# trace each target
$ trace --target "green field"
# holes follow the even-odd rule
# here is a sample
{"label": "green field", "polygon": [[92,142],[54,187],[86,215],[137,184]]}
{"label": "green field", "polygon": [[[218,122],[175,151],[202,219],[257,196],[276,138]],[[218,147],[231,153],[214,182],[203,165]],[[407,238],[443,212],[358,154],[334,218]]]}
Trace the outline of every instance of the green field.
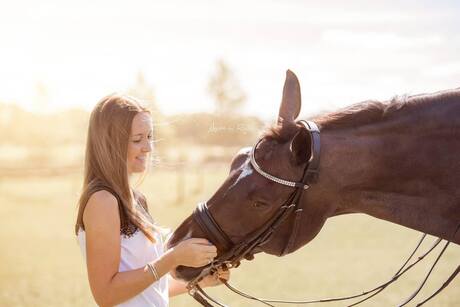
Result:
{"label": "green field", "polygon": [[[86,277],[86,269],[73,232],[76,203],[80,186],[81,174],[73,174],[59,177],[0,178],[0,306],[94,306]],[[280,258],[257,254],[255,261],[244,263],[231,274],[233,284],[257,296],[302,299],[347,295],[361,292],[391,277],[416,244],[420,233],[362,215],[351,215],[334,218],[329,221],[315,240],[295,254]],[[177,199],[177,172],[163,168],[151,173],[140,188],[147,195],[153,216],[160,224],[173,228],[190,213],[197,202],[210,196],[226,175],[226,167],[204,170],[201,178],[196,174],[202,170],[185,171],[184,199]],[[409,296],[418,285],[435,257],[431,255],[406,276],[363,306],[394,306]],[[444,255],[416,302],[430,294],[444,281],[460,262],[460,246],[452,245]],[[447,289],[427,306],[460,306],[460,276]],[[257,306],[257,304],[228,293],[225,289],[214,288],[209,292],[231,306]],[[196,306],[194,300],[185,295],[171,300],[171,306]],[[344,303],[332,303],[325,306],[344,306]]]}

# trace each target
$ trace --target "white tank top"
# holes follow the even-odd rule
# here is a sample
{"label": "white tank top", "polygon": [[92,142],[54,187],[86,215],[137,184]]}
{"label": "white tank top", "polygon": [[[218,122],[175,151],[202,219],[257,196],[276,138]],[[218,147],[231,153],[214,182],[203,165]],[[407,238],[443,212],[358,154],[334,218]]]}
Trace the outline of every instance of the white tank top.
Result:
{"label": "white tank top", "polygon": [[[132,236],[128,237],[121,233],[121,250],[119,272],[127,271],[137,269],[143,267],[149,262],[156,260],[164,253],[164,243],[161,235],[155,232],[156,243],[152,244],[141,230],[137,230]],[[143,307],[148,306],[165,307],[169,306],[168,282],[168,273],[137,295],[117,306],[126,307]],[[86,240],[85,231],[80,229],[78,233],[78,239],[81,251],[86,261]]]}

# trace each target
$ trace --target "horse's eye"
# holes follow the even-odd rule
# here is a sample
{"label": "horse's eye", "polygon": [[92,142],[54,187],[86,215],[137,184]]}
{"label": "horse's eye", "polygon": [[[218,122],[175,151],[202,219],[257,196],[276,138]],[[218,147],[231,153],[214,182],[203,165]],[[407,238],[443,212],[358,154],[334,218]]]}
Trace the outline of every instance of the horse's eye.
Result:
{"label": "horse's eye", "polygon": [[261,202],[254,202],[253,205],[254,208],[265,209],[263,208],[268,208],[269,206],[269,204]]}

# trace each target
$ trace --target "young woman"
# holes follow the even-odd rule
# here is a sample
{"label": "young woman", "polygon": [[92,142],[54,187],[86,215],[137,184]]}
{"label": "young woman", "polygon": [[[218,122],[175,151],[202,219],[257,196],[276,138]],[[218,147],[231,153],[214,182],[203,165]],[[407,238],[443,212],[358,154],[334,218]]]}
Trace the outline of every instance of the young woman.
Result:
{"label": "young woman", "polygon": [[[168,297],[186,292],[185,284],[168,277],[168,272],[179,265],[198,267],[209,264],[216,255],[216,248],[204,239],[194,238],[184,241],[172,249],[165,251],[160,228],[155,225],[150,215],[145,197],[133,187],[131,182],[134,174],[146,172],[153,145],[153,126],[151,113],[132,97],[114,94],[102,99],[95,107],[91,114],[87,139],[83,189],[79,202],[79,209],[75,229],[83,254],[86,259],[89,284],[96,303],[101,306],[168,306]],[[201,287],[219,285],[218,277],[228,279],[230,273],[221,271],[214,276],[209,276],[201,282]]]}

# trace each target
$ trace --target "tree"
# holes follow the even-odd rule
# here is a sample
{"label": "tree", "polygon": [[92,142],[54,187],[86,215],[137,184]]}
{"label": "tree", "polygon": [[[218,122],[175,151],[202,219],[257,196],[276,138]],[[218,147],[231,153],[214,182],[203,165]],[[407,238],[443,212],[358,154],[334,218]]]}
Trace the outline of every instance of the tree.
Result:
{"label": "tree", "polygon": [[139,72],[136,79],[136,83],[127,91],[127,94],[132,96],[143,101],[152,112],[155,118],[162,116],[156,104],[156,99],[153,88],[146,82],[143,72]]}
{"label": "tree", "polygon": [[154,137],[157,141],[161,140],[163,142],[156,143],[155,146],[156,150],[158,153],[168,146],[164,140],[169,140],[173,138],[174,134],[174,130],[168,122],[166,117],[160,111],[157,105],[155,96],[153,88],[149,85],[145,78],[143,73],[139,72],[137,76],[135,84],[130,88],[128,89],[127,94],[141,100],[148,108],[152,113],[154,124]]}
{"label": "tree", "polygon": [[33,108],[34,112],[43,113],[50,111],[50,95],[48,89],[44,83],[42,82],[37,82],[35,86],[35,95],[33,101]]}
{"label": "tree", "polygon": [[223,60],[219,60],[216,65],[216,72],[212,75],[208,85],[208,90],[210,94],[214,99],[217,113],[221,114],[232,115],[236,114],[246,101],[246,95],[240,86],[238,81],[229,67]]}

